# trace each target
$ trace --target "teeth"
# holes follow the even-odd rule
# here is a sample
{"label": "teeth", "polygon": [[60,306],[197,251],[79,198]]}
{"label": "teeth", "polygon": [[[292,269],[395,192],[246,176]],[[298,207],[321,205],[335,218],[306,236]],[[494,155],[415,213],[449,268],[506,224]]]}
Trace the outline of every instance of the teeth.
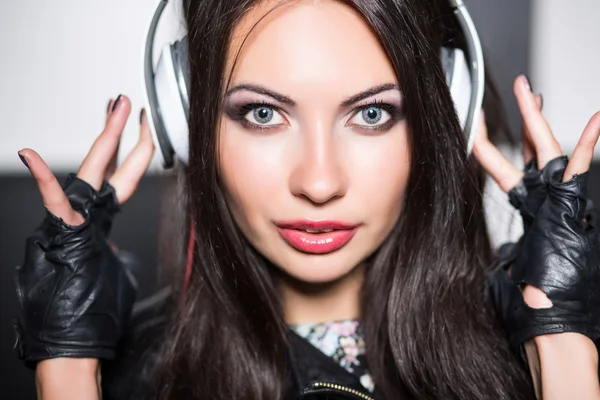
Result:
{"label": "teeth", "polygon": [[331,232],[334,230],[332,229],[315,230],[311,229],[306,229],[304,230],[308,233],[314,233],[312,234],[321,233],[326,233]]}

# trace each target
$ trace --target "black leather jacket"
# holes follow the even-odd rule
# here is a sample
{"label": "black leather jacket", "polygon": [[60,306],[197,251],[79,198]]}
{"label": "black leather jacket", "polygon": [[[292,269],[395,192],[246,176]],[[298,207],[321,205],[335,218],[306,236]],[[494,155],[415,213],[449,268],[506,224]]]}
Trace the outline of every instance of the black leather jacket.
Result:
{"label": "black leather jacket", "polygon": [[[125,400],[143,398],[144,389],[140,371],[150,354],[155,351],[167,323],[167,314],[172,302],[172,291],[168,287],[136,303],[133,310],[130,327],[123,342],[117,360],[102,363],[102,387],[104,400]],[[338,364],[307,341],[290,330],[290,370],[286,372],[288,377],[283,400],[382,400],[381,395],[368,393],[355,375],[348,372]]]}

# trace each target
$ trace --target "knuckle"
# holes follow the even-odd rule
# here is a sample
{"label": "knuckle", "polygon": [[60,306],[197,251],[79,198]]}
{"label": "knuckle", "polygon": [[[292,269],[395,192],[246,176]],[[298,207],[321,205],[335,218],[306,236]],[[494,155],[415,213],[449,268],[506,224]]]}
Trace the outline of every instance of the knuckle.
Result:
{"label": "knuckle", "polygon": [[39,176],[37,180],[38,180],[40,187],[41,190],[53,190],[52,187],[56,183],[57,185],[57,182],[55,178],[52,174],[44,174],[40,176]]}

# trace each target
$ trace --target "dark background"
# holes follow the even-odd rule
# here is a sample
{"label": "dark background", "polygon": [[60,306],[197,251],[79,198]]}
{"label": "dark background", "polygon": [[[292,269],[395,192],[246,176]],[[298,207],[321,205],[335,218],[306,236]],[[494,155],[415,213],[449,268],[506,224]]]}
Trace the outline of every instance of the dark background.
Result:
{"label": "dark background", "polygon": [[[27,370],[15,356],[12,349],[14,338],[11,320],[19,311],[13,280],[14,267],[23,261],[25,239],[41,221],[44,215],[44,210],[33,179],[27,174],[8,175],[0,173],[0,399],[35,399],[34,375],[32,371]],[[513,81],[517,74],[528,72],[529,38],[531,11],[530,1],[506,0],[500,2],[465,0],[479,30],[484,46],[487,50],[487,63],[496,79],[507,108],[515,136],[519,137],[520,116],[512,93]],[[154,175],[145,177],[137,191],[116,220],[113,231],[113,238],[120,248],[133,252],[141,261],[142,270],[140,276],[140,296],[145,296],[155,288],[156,276],[157,238],[161,196],[167,186],[166,178]],[[600,205],[600,189],[594,191],[594,185],[590,185],[592,190],[591,197]],[[594,164],[591,176],[599,176],[600,166]]]}

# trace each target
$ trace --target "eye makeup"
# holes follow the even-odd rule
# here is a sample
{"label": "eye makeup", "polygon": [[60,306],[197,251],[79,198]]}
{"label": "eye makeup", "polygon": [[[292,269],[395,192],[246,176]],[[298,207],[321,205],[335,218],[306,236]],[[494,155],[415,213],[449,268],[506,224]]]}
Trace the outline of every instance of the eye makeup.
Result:
{"label": "eye makeup", "polygon": [[[223,111],[231,120],[238,123],[247,130],[266,130],[279,129],[290,126],[285,113],[280,106],[269,100],[263,99],[254,95],[227,96],[223,105]],[[385,99],[388,95],[378,99],[367,99],[347,112],[344,125],[354,130],[365,132],[385,132],[389,130],[405,117],[404,103],[399,93],[393,95],[393,99]],[[364,123],[356,123],[355,119],[374,114],[379,117],[372,125],[363,118]],[[271,116],[266,120],[262,116]],[[261,119],[266,122],[260,124]],[[378,123],[382,118],[384,122]],[[272,123],[274,119],[277,123]]]}
{"label": "eye makeup", "polygon": [[[375,100],[360,105],[352,110],[350,114],[350,117],[346,123],[346,125],[354,129],[365,131],[385,132],[389,130],[400,121],[405,118],[404,102],[400,100],[399,104],[393,104],[390,102],[386,102],[382,100]],[[370,125],[368,123],[364,125],[355,123],[351,125],[351,121],[362,113],[369,109],[380,110],[388,114],[389,118],[383,123]]]}
{"label": "eye makeup", "polygon": [[227,102],[225,105],[224,110],[227,116],[232,120],[237,122],[245,128],[251,130],[262,130],[280,128],[286,124],[258,124],[248,120],[248,114],[257,110],[263,109],[271,111],[274,115],[278,115],[283,120],[287,121],[280,108],[266,101],[261,101],[259,102],[252,102],[236,104],[233,102]]}

